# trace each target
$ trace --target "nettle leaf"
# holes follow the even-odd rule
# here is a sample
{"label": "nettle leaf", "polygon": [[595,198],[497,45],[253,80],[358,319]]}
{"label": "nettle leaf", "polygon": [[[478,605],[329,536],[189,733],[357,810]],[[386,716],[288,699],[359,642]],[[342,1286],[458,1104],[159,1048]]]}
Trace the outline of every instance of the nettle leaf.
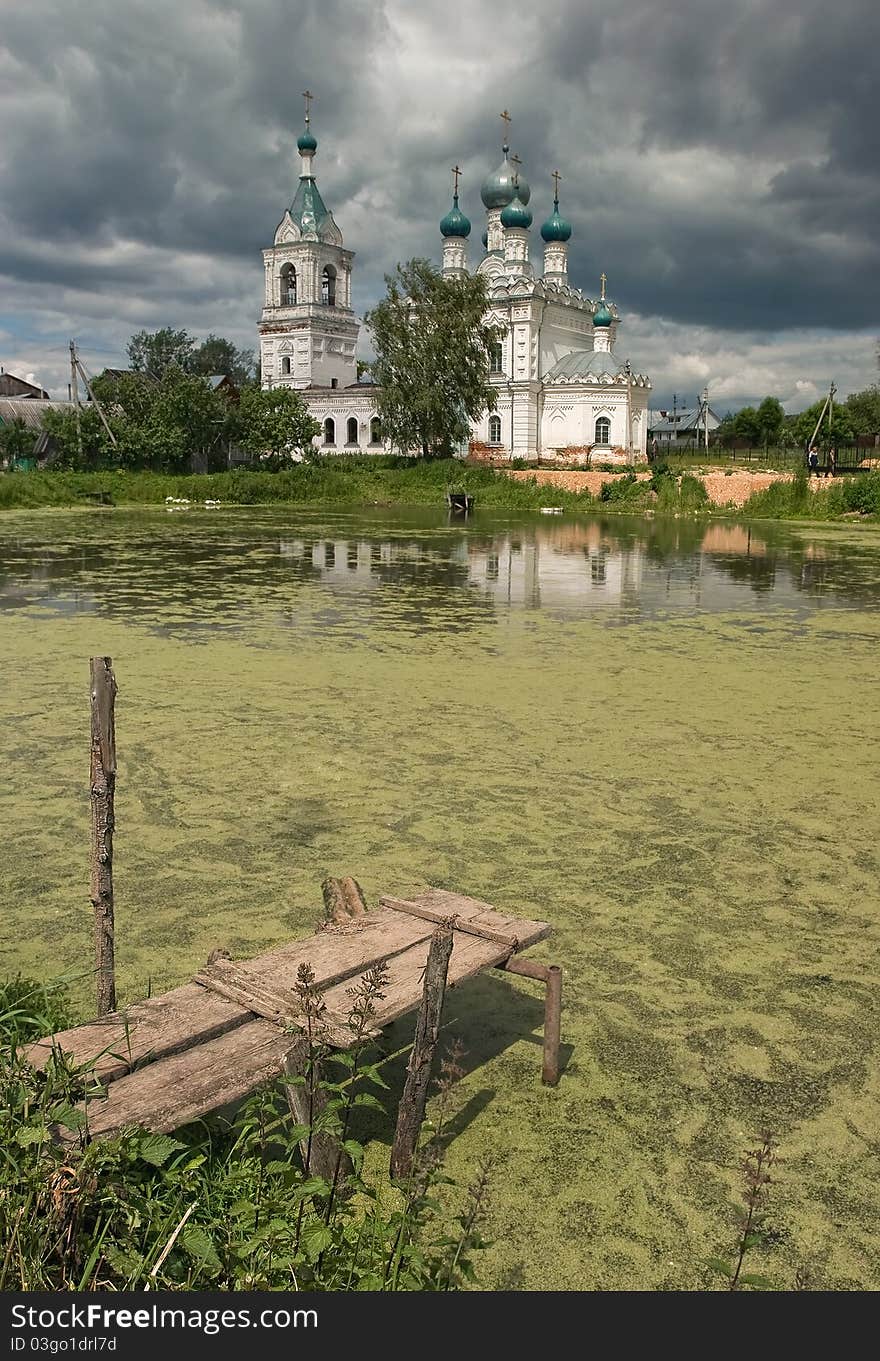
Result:
{"label": "nettle leaf", "polygon": [[125,1278],[131,1277],[137,1274],[143,1266],[143,1258],[138,1254],[123,1248],[117,1244],[104,1242],[101,1249],[103,1255],[113,1270],[119,1275]]}
{"label": "nettle leaf", "polygon": [[332,1244],[333,1238],[332,1230],[326,1226],[319,1224],[304,1232],[301,1239],[301,1245],[309,1260],[313,1261]]}
{"label": "nettle leaf", "polygon": [[739,1278],[738,1284],[747,1285],[755,1289],[764,1290],[774,1290],[774,1283],[768,1277],[755,1273],[742,1273]]}
{"label": "nettle leaf", "polygon": [[734,1273],[731,1265],[718,1258],[713,1257],[705,1260],[705,1265],[711,1270],[717,1274],[721,1275],[728,1279],[732,1278]]}
{"label": "nettle leaf", "polygon": [[52,1112],[53,1119],[59,1124],[72,1131],[76,1132],[84,1128],[86,1121],[85,1113],[74,1106],[68,1104],[55,1108]]}
{"label": "nettle leaf", "polygon": [[190,1258],[199,1264],[214,1269],[220,1269],[222,1265],[211,1237],[202,1226],[187,1224],[181,1232],[177,1241],[183,1250]]}
{"label": "nettle leaf", "polygon": [[365,1151],[363,1145],[354,1140],[347,1140],[342,1143],[342,1148],[350,1157],[355,1170],[359,1171],[363,1163]]}
{"label": "nettle leaf", "polygon": [[379,1110],[380,1112],[385,1113],[385,1108],[379,1099],[371,1093],[365,1092],[360,1092],[353,1099],[352,1105],[368,1107]]}
{"label": "nettle leaf", "polygon": [[25,1147],[40,1143],[48,1140],[50,1136],[48,1129],[44,1126],[31,1125],[20,1128],[15,1135],[15,1140],[20,1146]]}
{"label": "nettle leaf", "polygon": [[174,1152],[183,1150],[186,1145],[165,1135],[159,1134],[146,1134],[138,1139],[136,1146],[137,1154],[141,1159],[158,1168],[162,1168]]}

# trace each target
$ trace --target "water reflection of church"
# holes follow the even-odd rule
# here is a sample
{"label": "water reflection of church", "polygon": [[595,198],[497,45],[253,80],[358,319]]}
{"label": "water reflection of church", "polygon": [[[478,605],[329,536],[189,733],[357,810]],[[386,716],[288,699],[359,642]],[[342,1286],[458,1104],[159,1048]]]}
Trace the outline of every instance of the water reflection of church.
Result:
{"label": "water reflection of church", "polygon": [[641,586],[644,550],[638,541],[626,546],[610,541],[600,524],[570,524],[499,534],[468,533],[439,543],[403,537],[388,541],[366,540],[345,537],[316,539],[292,538],[279,543],[279,554],[319,577],[329,588],[373,588],[384,581],[408,577],[476,589],[496,602],[526,607],[612,604],[630,596],[635,599]]}

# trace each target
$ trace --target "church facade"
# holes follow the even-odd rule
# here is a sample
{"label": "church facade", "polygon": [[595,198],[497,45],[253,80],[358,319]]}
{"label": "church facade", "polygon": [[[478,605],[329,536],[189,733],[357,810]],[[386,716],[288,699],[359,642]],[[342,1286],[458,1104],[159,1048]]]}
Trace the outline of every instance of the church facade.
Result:
{"label": "church facade", "polygon": [[[502,163],[484,181],[480,193],[487,214],[482,253],[474,269],[487,279],[488,321],[502,329],[502,339],[490,356],[490,379],[496,390],[496,406],[472,428],[471,449],[498,458],[553,458],[598,463],[632,463],[646,460],[649,379],[618,359],[616,349],[620,319],[616,305],[605,297],[605,275],[598,300],[590,298],[568,280],[568,244],[573,230],[559,212],[558,176],[553,210],[540,229],[544,267],[538,273],[532,261],[530,187],[504,139]],[[296,196],[276,229],[273,245],[264,252],[264,305],[259,326],[262,385],[266,388],[289,386],[299,390],[322,430],[315,443],[329,453],[385,453],[374,385],[358,381],[356,350],[360,324],[352,308],[351,280],[354,257],[318,190],[313,165],[317,144],[306,118],[306,130],[297,142],[302,164]],[[452,207],[440,222],[443,275],[453,277],[469,271],[468,243],[472,225],[458,204],[457,175]]]}

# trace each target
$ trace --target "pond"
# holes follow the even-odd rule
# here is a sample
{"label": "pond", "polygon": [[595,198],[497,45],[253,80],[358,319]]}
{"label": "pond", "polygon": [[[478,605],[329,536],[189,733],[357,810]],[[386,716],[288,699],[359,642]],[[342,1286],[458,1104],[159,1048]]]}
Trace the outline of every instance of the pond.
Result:
{"label": "pond", "polygon": [[[786,1288],[801,1270],[816,1288],[877,1288],[878,909],[880,536],[870,529],[564,516],[475,515],[465,524],[431,511],[212,510],[11,512],[0,518],[0,759],[4,830],[2,971],[66,977],[83,1009],[92,995],[88,875],[88,656],[111,654],[119,683],[116,872],[119,990],[126,1001],[186,979],[219,944],[239,958],[314,926],[324,875],[354,873],[370,900],[435,884],[552,922],[555,934],[533,954],[565,966],[565,1073],[556,1091],[541,1089],[539,995],[528,981],[484,976],[449,995],[447,1036],[465,1044],[465,1075],[455,1092],[449,1166],[464,1186],[484,1153],[496,1155],[481,1284],[490,1288],[701,1288],[704,1258],[732,1251],[740,1155],[771,1127],[783,1159],[772,1197],[773,1240],[761,1266]],[[374,1157],[387,1160],[386,1131],[376,1130]]]}

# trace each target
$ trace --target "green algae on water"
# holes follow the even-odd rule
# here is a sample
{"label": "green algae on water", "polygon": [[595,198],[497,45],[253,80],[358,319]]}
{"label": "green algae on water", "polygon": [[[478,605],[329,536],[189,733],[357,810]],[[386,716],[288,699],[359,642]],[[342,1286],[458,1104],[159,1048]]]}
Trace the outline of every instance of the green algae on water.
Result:
{"label": "green algae on water", "polygon": [[[777,1133],[782,1161],[770,1201],[774,1235],[760,1268],[785,1287],[804,1268],[816,1288],[877,1288],[876,1164],[878,921],[876,650],[880,635],[880,552],[852,534],[725,527],[477,518],[464,528],[425,513],[260,511],[194,519],[154,513],[11,515],[0,528],[3,676],[0,704],[5,842],[3,971],[71,977],[80,1008],[90,1000],[91,939],[88,894],[88,655],[111,654],[119,681],[116,873],[119,992],[127,1001],[187,979],[219,944],[240,958],[314,926],[326,873],[354,873],[368,895],[445,885],[552,922],[555,934],[534,954],[564,965],[564,1078],[553,1092],[539,1086],[541,999],[529,981],[484,976],[450,994],[445,1020],[468,1052],[452,1118],[451,1168],[465,1184],[485,1151],[497,1155],[483,1284],[495,1288],[681,1289],[705,1286],[704,1257],[726,1253],[735,1235],[738,1157],[766,1124]],[[381,1126],[371,1157],[388,1159]]]}

